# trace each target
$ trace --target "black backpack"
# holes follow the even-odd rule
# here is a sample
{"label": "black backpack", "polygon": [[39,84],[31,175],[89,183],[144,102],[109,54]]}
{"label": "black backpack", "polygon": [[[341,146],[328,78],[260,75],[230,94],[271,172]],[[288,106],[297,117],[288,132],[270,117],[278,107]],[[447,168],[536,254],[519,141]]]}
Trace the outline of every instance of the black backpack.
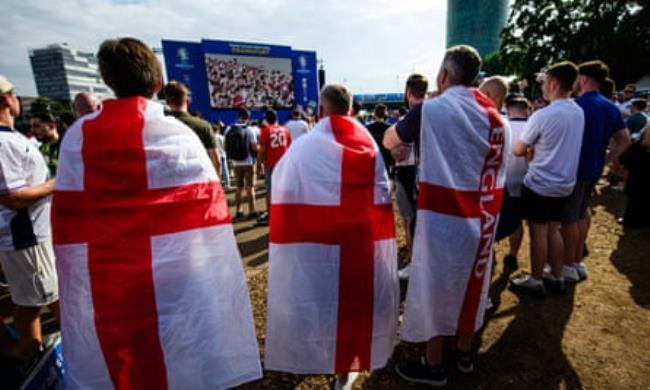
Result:
{"label": "black backpack", "polygon": [[225,147],[228,158],[230,159],[239,161],[247,159],[249,155],[249,146],[246,141],[246,127],[239,125],[233,125],[225,136]]}

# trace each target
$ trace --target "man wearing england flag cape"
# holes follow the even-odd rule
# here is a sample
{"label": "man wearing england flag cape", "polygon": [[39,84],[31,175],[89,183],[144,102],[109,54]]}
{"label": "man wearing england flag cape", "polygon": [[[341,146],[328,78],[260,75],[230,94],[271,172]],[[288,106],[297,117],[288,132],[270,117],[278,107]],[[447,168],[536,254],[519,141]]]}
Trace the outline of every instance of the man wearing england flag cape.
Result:
{"label": "man wearing england flag cape", "polygon": [[174,389],[227,388],[262,377],[247,287],[223,191],[208,156],[194,132],[174,118],[164,116],[162,106],[150,100],[161,86],[161,67],[154,53],[140,41],[130,38],[104,41],[98,54],[100,72],[105,82],[115,92],[117,99],[104,101],[102,111],[82,117],[68,131],[61,147],[59,168],[53,202],[53,229],[59,279],[66,382],[67,388],[122,389]]}
{"label": "man wearing england flag cape", "polygon": [[403,143],[414,142],[420,146],[419,194],[416,231],[404,320],[401,339],[411,342],[427,342],[427,352],[424,361],[397,364],[396,371],[401,377],[412,382],[433,385],[444,385],[447,381],[446,366],[443,359],[443,337],[454,338],[459,372],[470,373],[474,368],[471,350],[473,334],[482,326],[491,274],[492,250],[504,185],[507,128],[493,103],[482,93],[471,86],[480,71],[481,59],[475,49],[468,46],[456,46],[447,50],[437,80],[439,97],[424,102],[418,110],[413,110],[395,127],[388,130],[384,139],[384,145],[398,155]]}
{"label": "man wearing england flag cape", "polygon": [[270,233],[268,309],[265,360],[265,369],[303,374],[338,373],[337,388],[351,388],[356,372],[383,368],[392,353],[396,338],[399,298],[394,220],[387,175],[381,155],[369,132],[353,118],[348,116],[352,98],[346,87],[331,84],[321,91],[320,121],[310,133],[298,139],[275,167],[272,179]]}

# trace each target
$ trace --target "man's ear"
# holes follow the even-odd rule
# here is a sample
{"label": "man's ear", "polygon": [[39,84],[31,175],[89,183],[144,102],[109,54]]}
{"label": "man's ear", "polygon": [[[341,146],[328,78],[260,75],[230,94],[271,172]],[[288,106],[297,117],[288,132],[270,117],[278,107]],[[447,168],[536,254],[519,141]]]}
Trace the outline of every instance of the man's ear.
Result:
{"label": "man's ear", "polygon": [[443,67],[442,67],[439,72],[437,78],[437,90],[439,91],[443,91],[444,87],[445,86],[447,82],[448,74],[447,70]]}
{"label": "man's ear", "polygon": [[159,94],[162,89],[163,85],[163,81],[161,80],[159,80],[156,84],[154,90],[153,96],[151,97],[155,97]]}

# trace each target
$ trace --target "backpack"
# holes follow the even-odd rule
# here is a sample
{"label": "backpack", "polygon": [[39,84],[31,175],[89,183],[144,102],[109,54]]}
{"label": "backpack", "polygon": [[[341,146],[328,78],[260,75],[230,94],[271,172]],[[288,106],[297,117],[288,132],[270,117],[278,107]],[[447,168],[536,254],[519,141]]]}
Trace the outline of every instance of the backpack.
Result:
{"label": "backpack", "polygon": [[249,145],[247,145],[246,128],[240,125],[233,125],[225,136],[225,147],[228,158],[234,160],[239,161],[247,159],[249,155]]}

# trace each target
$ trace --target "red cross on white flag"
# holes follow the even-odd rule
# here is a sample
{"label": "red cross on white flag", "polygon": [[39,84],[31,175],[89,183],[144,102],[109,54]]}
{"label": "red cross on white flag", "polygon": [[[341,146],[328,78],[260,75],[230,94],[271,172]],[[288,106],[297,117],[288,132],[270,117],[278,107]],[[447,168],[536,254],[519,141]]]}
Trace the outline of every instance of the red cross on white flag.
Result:
{"label": "red cross on white flag", "polygon": [[384,164],[369,133],[351,117],[331,116],[322,120],[313,131],[299,139],[276,166],[273,176],[270,234],[270,271],[265,365],[266,369],[303,373],[342,373],[383,367],[392,353],[398,312],[399,292],[396,271],[397,264],[393,213]]}
{"label": "red cross on white flag", "polygon": [[230,387],[260,377],[261,373],[248,293],[223,191],[204,150],[195,134],[175,119],[163,116],[162,106],[137,97],[104,102],[102,112],[83,118],[69,129],[63,142],[53,204],[53,223],[62,315],[62,336],[67,388],[177,389]]}

